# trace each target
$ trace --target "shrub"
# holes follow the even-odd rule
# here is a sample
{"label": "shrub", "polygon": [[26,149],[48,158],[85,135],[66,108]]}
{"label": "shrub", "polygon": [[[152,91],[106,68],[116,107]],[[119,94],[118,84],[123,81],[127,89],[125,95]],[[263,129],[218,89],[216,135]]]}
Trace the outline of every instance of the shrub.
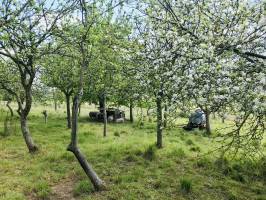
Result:
{"label": "shrub", "polygon": [[143,155],[143,156],[146,160],[150,160],[150,161],[155,159],[156,155],[156,150],[158,149],[154,146],[156,145],[150,145],[145,151]]}
{"label": "shrub", "polygon": [[187,193],[191,192],[192,188],[192,181],[191,180],[186,178],[182,178],[180,181],[180,186],[182,191],[186,193]]}
{"label": "shrub", "polygon": [[94,190],[92,184],[90,184],[87,180],[83,180],[79,182],[74,186],[74,191],[73,189],[74,196],[80,196],[80,195],[92,193]]}

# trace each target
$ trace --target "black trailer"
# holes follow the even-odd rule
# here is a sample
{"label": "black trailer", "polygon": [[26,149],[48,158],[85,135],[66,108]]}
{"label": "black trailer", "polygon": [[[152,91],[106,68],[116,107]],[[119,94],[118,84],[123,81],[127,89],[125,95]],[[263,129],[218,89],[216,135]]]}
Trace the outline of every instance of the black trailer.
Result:
{"label": "black trailer", "polygon": [[[114,108],[110,108],[106,109],[107,116],[107,120],[110,122],[124,122],[125,118],[125,112],[121,110]],[[91,112],[89,114],[90,118],[94,121],[104,122],[104,110],[103,108],[99,108],[99,111]]]}

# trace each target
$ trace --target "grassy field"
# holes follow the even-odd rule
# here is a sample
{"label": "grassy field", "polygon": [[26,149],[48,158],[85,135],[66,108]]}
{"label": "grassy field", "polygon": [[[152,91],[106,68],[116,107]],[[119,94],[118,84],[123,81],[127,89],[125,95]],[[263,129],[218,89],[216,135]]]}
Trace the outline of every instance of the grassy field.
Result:
{"label": "grassy field", "polygon": [[[83,107],[79,125],[79,140],[80,148],[99,175],[108,185],[107,190],[102,192],[94,192],[90,183],[72,153],[65,151],[70,139],[70,131],[66,129],[66,120],[63,106],[56,112],[52,111],[52,106],[39,106],[35,105],[29,118],[29,124],[32,136],[41,149],[37,154],[29,155],[21,135],[18,122],[16,124],[14,133],[7,137],[0,137],[0,200],[42,199],[92,199],[129,200],[148,199],[165,200],[169,199],[228,200],[266,200],[266,160],[255,163],[246,160],[230,161],[223,159],[219,159],[219,153],[203,155],[217,145],[211,138],[203,136],[203,132],[197,130],[189,133],[185,132],[179,127],[164,132],[164,148],[159,150],[154,147],[156,136],[155,123],[145,121],[143,126],[139,126],[135,123],[113,124],[108,125],[108,137],[102,138],[102,124],[88,121],[88,111],[94,107]],[[47,109],[49,114],[48,124],[45,124],[41,114],[42,109]],[[3,121],[6,114],[2,109],[0,113],[0,133],[3,129]],[[218,121],[213,121],[214,128],[222,125]],[[179,123],[184,123],[186,119],[180,119]]]}

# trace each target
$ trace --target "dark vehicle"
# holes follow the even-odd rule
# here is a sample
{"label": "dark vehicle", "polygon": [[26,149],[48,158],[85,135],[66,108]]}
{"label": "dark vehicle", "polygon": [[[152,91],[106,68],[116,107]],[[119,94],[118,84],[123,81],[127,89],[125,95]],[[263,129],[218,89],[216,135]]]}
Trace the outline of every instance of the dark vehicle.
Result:
{"label": "dark vehicle", "polygon": [[[125,112],[115,108],[109,108],[106,110],[107,116],[107,120],[110,122],[124,122],[125,120]],[[104,121],[104,112],[103,108],[99,108],[99,111],[97,112],[90,112],[89,115],[92,120],[102,122]]]}

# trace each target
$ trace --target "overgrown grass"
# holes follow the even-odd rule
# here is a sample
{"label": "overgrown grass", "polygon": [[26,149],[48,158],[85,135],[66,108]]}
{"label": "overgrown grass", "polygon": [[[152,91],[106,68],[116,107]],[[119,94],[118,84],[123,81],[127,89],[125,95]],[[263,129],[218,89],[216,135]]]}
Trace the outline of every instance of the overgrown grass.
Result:
{"label": "overgrown grass", "polygon": [[[203,137],[203,132],[196,130],[188,133],[179,128],[175,128],[165,131],[163,139],[164,149],[157,149],[155,145],[156,135],[154,122],[147,121],[141,126],[129,123],[119,124],[108,123],[107,138],[102,137],[102,124],[89,122],[86,116],[89,111],[83,108],[83,116],[79,125],[79,138],[80,148],[101,178],[107,183],[108,189],[102,192],[93,192],[92,186],[72,153],[65,151],[70,139],[70,131],[66,127],[65,115],[62,108],[56,113],[50,109],[48,113],[48,124],[45,125],[41,114],[43,108],[35,107],[28,123],[33,137],[41,151],[33,155],[28,153],[19,129],[8,137],[0,137],[0,200],[19,200],[32,198],[41,199],[48,199],[51,195],[53,186],[58,185],[66,178],[74,180],[72,195],[79,199],[123,199],[127,200],[136,199],[176,199],[221,200],[236,199],[245,200],[266,199],[266,159],[254,162],[246,160],[231,161],[224,158],[217,159],[218,153],[204,156],[210,149],[216,145],[210,137]],[[2,126],[4,117],[0,113],[0,123]],[[215,121],[214,126],[220,126],[219,122]],[[181,119],[182,123],[187,120]],[[18,128],[20,123],[16,122]]]}
{"label": "overgrown grass", "polygon": [[192,181],[190,179],[186,178],[182,178],[180,181],[180,183],[181,191],[186,193],[190,193],[192,189]]}

